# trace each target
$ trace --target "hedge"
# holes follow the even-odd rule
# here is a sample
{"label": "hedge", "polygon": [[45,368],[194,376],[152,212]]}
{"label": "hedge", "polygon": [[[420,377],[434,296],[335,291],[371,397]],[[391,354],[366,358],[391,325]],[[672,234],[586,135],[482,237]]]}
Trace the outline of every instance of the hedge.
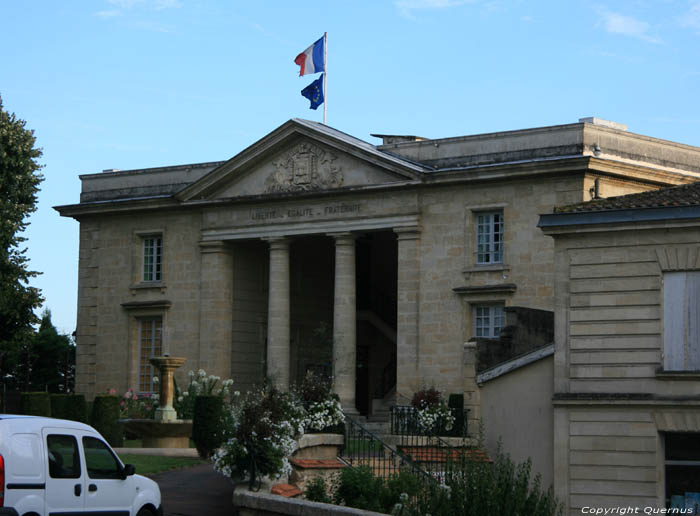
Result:
{"label": "hedge", "polygon": [[223,415],[223,399],[219,396],[196,396],[194,405],[192,437],[200,457],[205,458],[210,457],[215,450],[220,447],[223,442],[220,431],[222,415]]}
{"label": "hedge", "polygon": [[81,394],[51,394],[51,405],[52,417],[86,423],[87,421],[87,411],[85,397]]}
{"label": "hedge", "polygon": [[118,422],[120,411],[120,397],[112,395],[97,395],[94,400],[92,409],[91,420],[91,424],[108,442],[113,447],[121,447],[123,444],[123,431],[121,426]]}
{"label": "hedge", "polygon": [[51,406],[51,395],[47,392],[25,392],[21,394],[21,398],[22,414],[46,417],[52,417]]}

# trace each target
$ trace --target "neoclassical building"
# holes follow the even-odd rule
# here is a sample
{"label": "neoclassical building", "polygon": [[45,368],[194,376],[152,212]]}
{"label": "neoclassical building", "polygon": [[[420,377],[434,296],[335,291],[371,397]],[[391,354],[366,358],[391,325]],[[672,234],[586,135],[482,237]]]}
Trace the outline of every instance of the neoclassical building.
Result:
{"label": "neoclassical building", "polygon": [[226,161],[82,175],[80,203],[56,207],[60,214],[80,222],[80,259],[77,334],[77,390],[91,397],[111,387],[147,392],[153,390],[149,356],[164,353],[188,358],[186,369],[200,369],[234,379],[236,388],[244,391],[267,375],[285,389],[311,369],[331,373],[345,409],[367,414],[409,397],[421,387],[434,386],[446,393],[464,393],[472,425],[480,419],[480,396],[476,378],[476,343],[496,341],[515,309],[555,310],[554,242],[537,228],[538,216],[558,206],[689,182],[700,178],[700,149],[631,133],[622,125],[590,117],[573,124],[440,139],[401,135],[377,135],[383,142],[376,146],[319,123],[292,119]]}

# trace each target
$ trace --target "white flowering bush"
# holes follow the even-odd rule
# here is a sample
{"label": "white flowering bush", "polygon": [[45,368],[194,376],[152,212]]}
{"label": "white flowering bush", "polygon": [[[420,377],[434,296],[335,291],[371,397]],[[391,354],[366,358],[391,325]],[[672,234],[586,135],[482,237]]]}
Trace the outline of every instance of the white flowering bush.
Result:
{"label": "white flowering bush", "polygon": [[291,396],[278,390],[269,384],[262,388],[239,397],[239,402],[232,406],[224,423],[224,443],[212,456],[215,470],[235,480],[249,479],[252,486],[258,478],[265,476],[279,478],[292,472],[289,460],[296,446],[296,440],[302,435],[304,430],[302,423],[304,412]]}
{"label": "white flowering bush", "polygon": [[293,392],[304,412],[302,424],[307,433],[330,432],[339,432],[338,427],[344,423],[345,419],[337,394],[332,393],[330,379],[309,371],[301,383],[294,387]]}
{"label": "white flowering bush", "polygon": [[196,373],[190,369],[188,376],[189,383],[185,390],[181,390],[175,380],[175,398],[173,404],[179,419],[192,419],[194,410],[194,404],[196,396],[220,396],[226,401],[230,395],[230,388],[233,383],[232,379],[221,380],[220,376],[208,375],[205,370],[201,369]]}
{"label": "white flowering bush", "polygon": [[444,431],[449,432],[453,427],[455,422],[455,418],[447,404],[442,400],[440,392],[433,388],[418,391],[414,395],[411,404],[416,410],[416,416],[418,424],[423,431],[438,434]]}

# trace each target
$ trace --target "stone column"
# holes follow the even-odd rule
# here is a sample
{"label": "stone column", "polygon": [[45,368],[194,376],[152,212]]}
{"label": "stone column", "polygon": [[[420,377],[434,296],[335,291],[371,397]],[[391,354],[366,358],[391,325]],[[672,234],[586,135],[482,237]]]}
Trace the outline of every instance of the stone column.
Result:
{"label": "stone column", "polygon": [[278,388],[288,391],[290,382],[290,279],[289,238],[267,238],[270,247],[269,254],[270,261],[269,270],[268,315],[267,348],[267,374]]}
{"label": "stone column", "polygon": [[411,399],[413,392],[420,384],[422,380],[418,366],[420,357],[418,345],[419,341],[418,332],[420,271],[419,240],[420,234],[418,226],[403,228],[395,228],[394,231],[398,237],[397,325],[397,380],[396,391],[399,399],[403,397]]}
{"label": "stone column", "polygon": [[334,297],[333,344],[333,363],[334,389],[340,398],[341,405],[347,413],[357,413],[355,402],[356,376],[356,273],[355,250],[355,236],[350,233],[336,233],[328,235],[335,237],[335,274]]}
{"label": "stone column", "polygon": [[[232,248],[223,241],[200,242],[201,254],[200,314],[199,368],[203,369],[210,375],[215,375],[225,378],[231,378],[232,325],[233,327],[233,271]],[[171,353],[183,353],[185,344],[181,343],[175,346],[169,343]],[[178,321],[173,321],[176,326]]]}

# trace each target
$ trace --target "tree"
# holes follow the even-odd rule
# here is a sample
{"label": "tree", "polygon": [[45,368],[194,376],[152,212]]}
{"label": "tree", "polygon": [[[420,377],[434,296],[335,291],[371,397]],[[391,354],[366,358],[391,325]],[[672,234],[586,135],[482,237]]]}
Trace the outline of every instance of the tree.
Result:
{"label": "tree", "polygon": [[67,393],[72,391],[74,385],[75,347],[69,335],[60,334],[51,321],[51,312],[46,308],[42,314],[41,322],[38,330],[30,340],[30,345],[23,348],[18,366],[15,370],[23,381],[20,386],[23,391],[46,391],[54,393]]}
{"label": "tree", "polygon": [[20,357],[20,351],[28,346],[33,334],[32,324],[39,322],[33,311],[41,305],[42,299],[39,289],[29,286],[29,280],[40,273],[28,270],[28,259],[25,255],[26,251],[21,245],[26,239],[21,235],[28,225],[27,216],[36,210],[38,186],[44,177],[38,171],[42,168],[37,161],[42,155],[41,150],[36,148],[33,131],[26,129],[24,121],[5,111],[0,97],[0,376],[3,380]]}

